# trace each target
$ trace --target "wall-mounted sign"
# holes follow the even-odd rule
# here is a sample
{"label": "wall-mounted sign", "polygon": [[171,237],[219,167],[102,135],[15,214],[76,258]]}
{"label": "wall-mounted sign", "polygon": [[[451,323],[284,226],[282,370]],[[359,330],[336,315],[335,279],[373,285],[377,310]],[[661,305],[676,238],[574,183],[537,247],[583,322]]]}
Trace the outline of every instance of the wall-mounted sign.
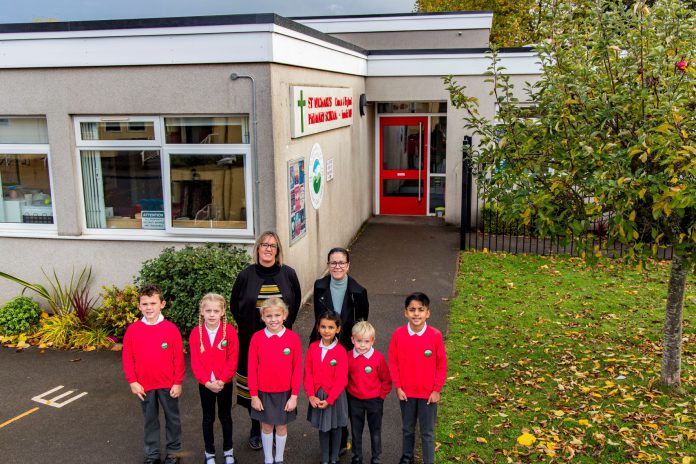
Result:
{"label": "wall-mounted sign", "polygon": [[292,244],[306,234],[305,194],[305,162],[303,158],[292,160],[288,162],[289,211],[290,225],[290,243]]}
{"label": "wall-mounted sign", "polygon": [[345,88],[290,86],[291,110],[291,138],[297,138],[341,127],[352,125],[353,121],[353,96],[352,89]]}
{"label": "wall-mounted sign", "polygon": [[327,182],[333,180],[334,176],[334,165],[333,158],[331,158],[327,160],[326,165],[326,178]]}
{"label": "wall-mounted sign", "polygon": [[164,211],[141,211],[141,225],[142,229],[159,230],[165,230],[165,216]]}
{"label": "wall-mounted sign", "polygon": [[324,163],[323,154],[320,145],[315,143],[312,147],[309,164],[309,185],[311,202],[315,210],[320,208],[322,200],[326,181],[325,178]]}

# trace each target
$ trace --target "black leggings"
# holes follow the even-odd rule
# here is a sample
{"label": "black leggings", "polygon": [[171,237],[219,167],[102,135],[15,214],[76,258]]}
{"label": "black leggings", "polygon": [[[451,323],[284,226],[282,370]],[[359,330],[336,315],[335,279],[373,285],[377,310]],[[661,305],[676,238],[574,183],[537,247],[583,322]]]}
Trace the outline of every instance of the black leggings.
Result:
{"label": "black leggings", "polygon": [[205,452],[215,454],[214,437],[215,407],[217,401],[218,411],[218,416],[222,425],[223,437],[223,450],[228,450],[234,447],[232,439],[233,431],[233,426],[231,414],[233,383],[229,381],[219,393],[214,393],[203,385],[199,383],[199,390],[203,415],[202,423],[202,427],[205,446]]}
{"label": "black leggings", "polygon": [[325,432],[319,431],[319,436],[321,456],[321,463],[332,462],[337,462],[339,457],[341,433],[342,427],[338,427]]}

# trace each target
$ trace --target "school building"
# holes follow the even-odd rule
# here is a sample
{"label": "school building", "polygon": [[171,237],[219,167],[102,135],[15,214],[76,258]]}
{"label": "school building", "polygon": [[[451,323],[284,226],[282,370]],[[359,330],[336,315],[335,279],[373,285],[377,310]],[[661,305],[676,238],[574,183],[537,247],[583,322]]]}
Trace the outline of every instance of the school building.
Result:
{"label": "school building", "polygon": [[[346,245],[371,215],[437,215],[455,226],[461,223],[462,145],[466,135],[461,113],[452,108],[441,77],[452,74],[479,99],[484,116],[495,118],[495,104],[485,77],[492,12],[290,18],[264,14],[0,25],[0,270],[33,282],[44,282],[42,269],[69,277],[71,269],[92,265],[95,285],[130,283],[144,260],[157,256],[164,247],[220,241],[248,247],[262,230],[276,230],[286,248],[286,261],[295,268],[306,292],[325,267],[325,254],[331,247]],[[539,76],[538,61],[530,49],[502,50],[502,65],[518,85]],[[0,302],[17,295],[20,287],[0,279]]]}

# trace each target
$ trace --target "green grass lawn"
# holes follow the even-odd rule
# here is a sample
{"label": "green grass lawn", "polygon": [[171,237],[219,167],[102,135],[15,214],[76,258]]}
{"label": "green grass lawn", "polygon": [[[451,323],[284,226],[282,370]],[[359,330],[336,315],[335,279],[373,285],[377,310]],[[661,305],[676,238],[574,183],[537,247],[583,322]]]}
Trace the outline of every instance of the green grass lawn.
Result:
{"label": "green grass lawn", "polygon": [[610,463],[641,462],[696,463],[696,329],[693,318],[696,313],[696,282],[691,275],[684,310],[684,339],[682,359],[682,395],[669,396],[658,387],[661,364],[661,342],[669,263],[654,263],[649,271],[641,273],[616,261],[603,260],[593,267],[576,258],[551,257],[465,252],[461,256],[456,298],[452,300],[447,345],[449,364],[448,377],[439,411],[436,462],[481,462],[485,463],[548,462]]}

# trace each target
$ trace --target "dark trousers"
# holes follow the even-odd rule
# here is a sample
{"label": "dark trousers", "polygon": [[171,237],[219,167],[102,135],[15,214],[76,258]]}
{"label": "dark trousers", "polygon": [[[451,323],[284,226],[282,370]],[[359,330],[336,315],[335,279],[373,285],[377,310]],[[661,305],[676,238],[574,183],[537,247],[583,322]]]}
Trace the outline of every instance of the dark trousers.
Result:
{"label": "dark trousers", "polygon": [[382,421],[384,400],[379,397],[371,399],[364,400],[356,398],[348,394],[347,396],[349,405],[352,440],[352,458],[354,462],[363,460],[362,441],[365,419],[366,417],[369,429],[372,453],[371,464],[377,464],[381,463],[382,446],[381,445],[381,427]]}
{"label": "dark trousers", "polygon": [[233,437],[233,426],[231,414],[233,384],[230,382],[225,384],[223,390],[218,393],[214,393],[203,385],[199,384],[199,390],[203,415],[202,422],[202,427],[205,446],[205,451],[212,454],[215,454],[214,437],[215,407],[217,401],[218,417],[222,426],[223,438],[223,449],[226,451],[233,447],[232,435]]}
{"label": "dark trousers", "polygon": [[402,461],[413,462],[415,443],[415,434],[416,422],[420,427],[420,432],[422,444],[423,458],[423,464],[434,464],[435,442],[435,435],[434,431],[437,417],[437,403],[427,404],[427,399],[410,398],[406,401],[400,401],[400,406],[402,418]]}
{"label": "dark trousers", "polygon": [[323,463],[334,462],[338,462],[340,448],[341,428],[338,427],[325,432],[319,431],[320,451],[321,459],[319,460]]}
{"label": "dark trousers", "polygon": [[145,458],[154,460],[160,458],[160,432],[159,409],[161,405],[165,418],[166,454],[171,455],[177,453],[181,450],[181,425],[178,404],[178,399],[170,397],[170,388],[161,388],[146,392],[145,399],[141,402],[141,406],[144,418],[144,450]]}

